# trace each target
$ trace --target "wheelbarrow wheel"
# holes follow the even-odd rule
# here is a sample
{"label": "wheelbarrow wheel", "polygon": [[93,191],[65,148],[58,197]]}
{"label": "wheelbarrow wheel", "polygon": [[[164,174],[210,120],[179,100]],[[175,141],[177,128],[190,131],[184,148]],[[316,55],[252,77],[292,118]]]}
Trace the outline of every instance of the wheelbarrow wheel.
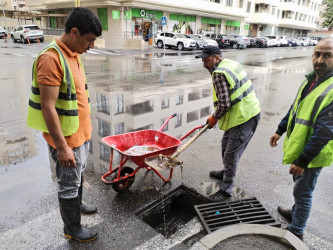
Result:
{"label": "wheelbarrow wheel", "polygon": [[[125,180],[119,181],[112,184],[113,189],[117,192],[123,192],[129,189],[133,183],[135,179],[135,176],[131,176],[133,177],[128,178]],[[120,177],[123,177],[130,174],[134,172],[134,171],[131,167],[125,166],[121,168]],[[118,173],[116,170],[113,180],[117,179]]]}

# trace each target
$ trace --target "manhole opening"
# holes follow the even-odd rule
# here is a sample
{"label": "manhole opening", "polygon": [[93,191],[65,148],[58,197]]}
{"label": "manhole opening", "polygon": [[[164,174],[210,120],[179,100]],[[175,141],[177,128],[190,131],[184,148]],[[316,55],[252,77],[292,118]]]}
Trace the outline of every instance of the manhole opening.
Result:
{"label": "manhole opening", "polygon": [[209,202],[207,198],[201,195],[194,190],[182,185],[165,195],[159,199],[152,202],[139,209],[135,214],[158,232],[168,238],[176,232],[197,215],[194,206],[196,205],[203,204]]}

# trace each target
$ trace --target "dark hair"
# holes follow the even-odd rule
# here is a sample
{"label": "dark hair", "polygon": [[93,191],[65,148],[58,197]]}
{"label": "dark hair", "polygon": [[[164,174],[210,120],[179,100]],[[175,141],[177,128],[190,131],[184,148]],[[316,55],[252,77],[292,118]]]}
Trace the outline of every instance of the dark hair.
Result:
{"label": "dark hair", "polygon": [[98,38],[102,33],[102,27],[100,22],[97,16],[90,10],[86,8],[85,8],[77,7],[79,8],[74,8],[69,14],[66,20],[65,27],[65,31],[66,33],[70,33],[71,29],[75,27],[79,30],[81,36],[86,34],[88,33],[92,33],[96,35]]}

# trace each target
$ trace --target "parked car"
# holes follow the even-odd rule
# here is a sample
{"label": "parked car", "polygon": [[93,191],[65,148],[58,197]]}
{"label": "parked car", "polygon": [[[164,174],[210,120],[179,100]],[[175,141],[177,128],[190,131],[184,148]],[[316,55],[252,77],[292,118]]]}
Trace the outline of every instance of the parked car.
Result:
{"label": "parked car", "polygon": [[270,39],[271,40],[271,44],[273,44],[270,46],[276,46],[280,47],[281,45],[281,40],[279,36],[273,35],[269,35],[267,36],[263,36]]}
{"label": "parked car", "polygon": [[4,29],[1,25],[0,28],[0,38],[7,37],[7,33],[6,29]]}
{"label": "parked car", "polygon": [[234,35],[230,37],[230,44],[234,49],[239,48],[245,48],[250,46],[250,39],[248,37],[239,35]]}
{"label": "parked car", "polygon": [[260,48],[267,48],[268,46],[268,39],[263,37],[261,38],[257,38],[259,37],[255,38],[256,45],[255,46],[255,47]]}
{"label": "parked car", "polygon": [[288,46],[288,38],[286,36],[282,36],[280,37],[281,45],[282,46]]}
{"label": "parked car", "polygon": [[184,34],[169,32],[162,32],[156,36],[155,43],[159,48],[163,48],[164,46],[164,40],[165,42],[165,46],[169,48],[175,47],[179,50],[187,49],[194,50],[196,47],[196,43],[193,39],[189,38],[187,38]]}
{"label": "parked car", "polygon": [[296,46],[297,46],[297,40],[293,38],[289,38],[288,41],[288,45],[289,47]]}
{"label": "parked car", "polygon": [[297,45],[300,46],[307,46],[311,45],[311,39],[307,37],[298,37],[297,40]]}
{"label": "parked car", "polygon": [[229,46],[230,44],[230,39],[226,36],[228,35],[222,34],[206,34],[205,36],[216,41],[218,43],[218,47],[221,48],[225,48]]}
{"label": "parked car", "polygon": [[256,47],[257,45],[257,37],[247,37],[250,39],[250,43],[249,47]]}
{"label": "parked car", "polygon": [[208,44],[209,43],[202,38],[198,38],[200,37],[190,34],[192,35],[188,34],[185,34],[186,37],[189,38],[193,39],[196,43],[196,48],[194,49],[201,49],[205,48]]}
{"label": "parked car", "polygon": [[317,45],[318,41],[319,43],[320,37],[310,37],[311,41],[311,45],[313,45],[313,46]]}
{"label": "parked car", "polygon": [[268,47],[272,47],[277,46],[277,43],[275,38],[271,38],[270,36],[265,36],[263,37],[267,39],[267,45]]}
{"label": "parked car", "polygon": [[23,43],[27,43],[29,38],[29,41],[31,41],[39,39],[40,43],[44,41],[44,37],[43,32],[37,25],[23,25],[16,27],[11,33],[11,37],[14,43],[20,40]]}
{"label": "parked car", "polygon": [[218,43],[214,40],[202,35],[195,34],[195,36],[196,36],[205,40],[208,44],[208,46],[214,46],[218,47]]}

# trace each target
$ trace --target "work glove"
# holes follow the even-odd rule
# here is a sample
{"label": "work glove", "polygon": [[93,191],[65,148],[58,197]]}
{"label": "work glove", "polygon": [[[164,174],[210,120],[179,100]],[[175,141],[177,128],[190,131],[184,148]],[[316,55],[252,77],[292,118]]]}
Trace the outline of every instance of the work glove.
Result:
{"label": "work glove", "polygon": [[218,120],[219,119],[217,119],[212,116],[208,117],[208,118],[206,122],[206,124],[208,124],[209,129],[210,129],[215,126]]}

